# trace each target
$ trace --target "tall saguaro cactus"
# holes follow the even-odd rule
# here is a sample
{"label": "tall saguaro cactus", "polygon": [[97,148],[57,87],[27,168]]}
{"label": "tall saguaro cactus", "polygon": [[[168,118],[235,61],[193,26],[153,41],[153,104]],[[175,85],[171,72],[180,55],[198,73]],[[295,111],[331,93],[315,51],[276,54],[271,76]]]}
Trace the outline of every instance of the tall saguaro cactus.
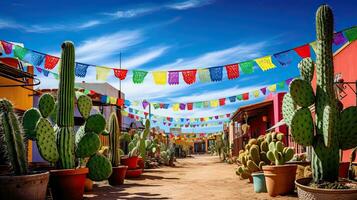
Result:
{"label": "tall saguaro cactus", "polygon": [[113,167],[119,166],[120,162],[120,132],[117,115],[114,112],[110,114],[108,126],[110,127],[108,129],[109,133],[111,158],[111,162]]}
{"label": "tall saguaro cactus", "polygon": [[[316,88],[316,94],[314,94],[311,84],[312,78],[314,74],[314,64],[310,58],[305,59],[300,62],[299,66],[301,77],[293,80],[290,85],[290,92],[284,96],[283,103],[283,114],[284,120],[290,128],[294,139],[297,143],[306,146],[312,146],[314,150],[312,156],[312,162],[313,178],[315,182],[326,181],[332,182],[338,180],[339,160],[339,149],[343,150],[353,148],[357,143],[357,107],[352,106],[344,110],[338,106],[339,101],[336,99],[333,86],[334,82],[334,74],[332,44],[333,38],[333,14],[331,8],[326,5],[321,5],[316,14],[316,32],[317,36],[316,67],[316,75],[317,79]],[[316,117],[314,122],[309,107],[315,106]]]}

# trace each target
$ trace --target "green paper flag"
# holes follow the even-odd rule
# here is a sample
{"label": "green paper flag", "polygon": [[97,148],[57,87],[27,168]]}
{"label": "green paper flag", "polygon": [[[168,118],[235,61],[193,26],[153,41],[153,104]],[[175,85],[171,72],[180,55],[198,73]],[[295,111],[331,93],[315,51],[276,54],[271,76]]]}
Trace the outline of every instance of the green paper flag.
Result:
{"label": "green paper flag", "polygon": [[282,81],[277,83],[277,88],[280,89],[284,89],[285,87],[285,81]]}
{"label": "green paper flag", "polygon": [[246,74],[250,74],[254,72],[254,61],[248,61],[240,63],[239,64],[240,68],[243,73]]}
{"label": "green paper flag", "polygon": [[28,51],[28,50],[20,46],[16,45],[15,44],[14,53],[14,57],[16,57],[21,60],[23,60],[25,57]]}
{"label": "green paper flag", "polygon": [[347,38],[349,42],[351,42],[355,40],[357,40],[357,27],[354,27],[345,31],[344,32],[344,33]]}
{"label": "green paper flag", "polygon": [[148,72],[147,71],[133,70],[133,83],[138,84],[143,83],[144,79],[146,76]]}
{"label": "green paper flag", "polygon": [[238,101],[239,100],[243,100],[243,98],[242,94],[238,95],[237,96]]}

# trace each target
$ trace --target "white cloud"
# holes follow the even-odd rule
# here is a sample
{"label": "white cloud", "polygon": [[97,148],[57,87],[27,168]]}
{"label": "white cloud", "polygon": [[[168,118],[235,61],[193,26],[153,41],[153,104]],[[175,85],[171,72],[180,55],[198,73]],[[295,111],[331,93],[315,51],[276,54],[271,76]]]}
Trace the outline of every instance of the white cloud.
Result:
{"label": "white cloud", "polygon": [[143,41],[143,37],[141,31],[137,30],[131,31],[121,31],[111,34],[89,39],[79,44],[76,49],[76,60],[80,62],[86,62],[84,63],[94,64],[103,63],[106,59],[118,54],[123,51],[127,48],[131,47]]}
{"label": "white cloud", "polygon": [[120,10],[116,11],[113,13],[104,13],[107,15],[111,16],[116,19],[127,18],[131,18],[140,16],[151,13],[155,11],[161,9],[158,7],[147,7],[145,8],[140,8],[125,10]]}
{"label": "white cloud", "polygon": [[259,57],[263,55],[260,52],[263,47],[266,46],[266,42],[258,42],[260,43],[248,44],[249,45],[244,44],[240,44],[229,48],[216,51],[209,52],[192,58],[177,58],[174,62],[160,66],[157,70],[160,69],[186,69],[197,68],[217,66],[224,64],[247,60]]}
{"label": "white cloud", "polygon": [[125,68],[129,69],[137,67],[141,67],[140,66],[153,60],[156,58],[160,57],[162,55],[167,51],[169,47],[167,46],[158,46],[160,47],[155,47],[145,50],[146,53],[142,53],[137,55],[132,56],[125,60],[124,61],[122,64]]}
{"label": "white cloud", "polygon": [[179,2],[166,5],[167,8],[171,9],[180,10],[184,10],[194,8],[201,7],[212,3],[214,1],[210,0],[186,0],[188,1]]}

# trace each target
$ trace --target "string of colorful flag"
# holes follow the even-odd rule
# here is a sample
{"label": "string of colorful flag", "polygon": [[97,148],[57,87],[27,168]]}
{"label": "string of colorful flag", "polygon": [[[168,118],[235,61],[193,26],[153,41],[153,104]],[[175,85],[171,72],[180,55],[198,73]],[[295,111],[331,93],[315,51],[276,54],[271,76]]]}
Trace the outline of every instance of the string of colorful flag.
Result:
{"label": "string of colorful flag", "polygon": [[[274,58],[280,66],[284,67],[288,65],[292,62],[292,53],[296,54],[302,58],[311,57],[310,46],[316,53],[316,41],[302,45],[298,47],[267,56],[242,62],[204,68],[197,68],[184,70],[154,71],[139,70],[135,69],[130,71],[132,74],[132,82],[135,84],[142,84],[150,72],[156,85],[174,85],[181,84],[180,80],[183,80],[187,84],[191,84],[196,83],[198,77],[200,82],[204,83],[222,81],[223,79],[224,69],[225,69],[228,80],[232,80],[238,78],[241,73],[246,74],[250,74],[254,73],[255,65],[263,71],[265,71],[276,68],[277,66],[273,61]],[[0,51],[1,51],[8,55],[13,53],[13,55],[21,60],[32,64],[33,66],[38,67],[42,65],[45,70],[50,71],[54,69],[59,62],[61,58],[26,48],[20,46],[7,41],[1,40]],[[127,79],[129,70],[111,67],[101,66],[76,62],[75,69],[75,76],[82,78],[86,78],[88,67],[95,67],[96,71],[96,79],[102,81],[106,81],[111,74],[120,80],[124,80]],[[333,43],[335,45],[340,45],[357,40],[357,25],[339,32],[335,33]]]}

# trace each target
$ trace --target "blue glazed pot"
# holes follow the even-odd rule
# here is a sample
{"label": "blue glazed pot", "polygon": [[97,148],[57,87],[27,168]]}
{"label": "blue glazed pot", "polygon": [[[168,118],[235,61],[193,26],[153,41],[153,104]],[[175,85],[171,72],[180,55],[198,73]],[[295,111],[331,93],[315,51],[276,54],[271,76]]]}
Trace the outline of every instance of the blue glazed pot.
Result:
{"label": "blue glazed pot", "polygon": [[253,180],[254,190],[256,193],[263,193],[267,192],[266,184],[265,179],[264,173],[262,172],[255,172],[257,173],[252,173]]}

